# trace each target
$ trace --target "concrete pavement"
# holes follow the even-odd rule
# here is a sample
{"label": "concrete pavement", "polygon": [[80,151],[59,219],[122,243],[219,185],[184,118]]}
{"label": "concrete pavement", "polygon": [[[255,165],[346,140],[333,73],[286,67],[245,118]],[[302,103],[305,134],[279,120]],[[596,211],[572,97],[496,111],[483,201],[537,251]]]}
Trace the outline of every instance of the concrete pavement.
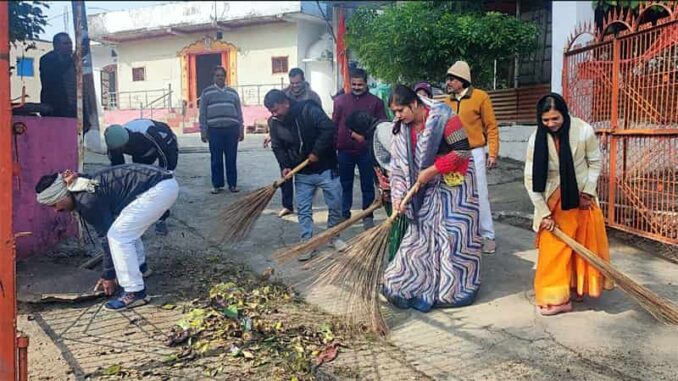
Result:
{"label": "concrete pavement", "polygon": [[[473,306],[457,309],[435,310],[426,314],[387,307],[385,314],[391,328],[388,339],[393,345],[387,353],[382,350],[343,351],[336,361],[371,369],[364,379],[387,380],[516,380],[674,380],[678,370],[678,329],[658,323],[620,290],[605,293],[601,299],[577,304],[574,312],[549,318],[540,316],[533,307],[532,281],[536,255],[533,245],[534,233],[525,229],[496,221],[498,253],[483,258],[481,292]],[[246,263],[258,273],[271,266],[276,268],[275,276],[297,288],[311,304],[336,313],[343,311],[341,290],[330,287],[310,287],[309,282],[318,267],[292,262],[280,267],[270,258],[274,250],[298,242],[297,216],[276,217],[281,206],[278,192],[247,239],[234,247],[207,247],[206,239],[215,224],[232,223],[219,215],[220,209],[247,192],[272,183],[279,176],[277,163],[270,149],[262,149],[263,135],[250,135],[240,146],[238,163],[241,193],[210,195],[209,152],[197,135],[180,136],[181,153],[176,173],[181,186],[180,195],[169,220],[170,236],[158,240],[152,232],[146,235],[148,260],[159,276],[149,279],[149,288],[161,294],[171,290],[176,294],[158,295],[152,304],[123,314],[99,314],[100,305],[91,304],[48,309],[39,313],[33,321],[22,316],[20,325],[31,334],[31,369],[54,377],[46,379],[75,379],[121,361],[138,362],[159,359],[168,353],[158,337],[177,321],[180,312],[163,310],[160,306],[164,303],[193,297],[187,288],[194,286],[177,275],[198,264],[186,260],[187,255],[199,263],[208,254]],[[678,266],[611,238],[612,264],[636,280],[671,300],[678,301]],[[488,173],[493,213],[498,216],[527,214],[531,208],[522,185],[522,164],[502,159],[499,168]],[[327,214],[319,193],[315,201],[314,215],[318,232],[325,225]],[[87,155],[88,168],[95,169],[107,164],[104,156]],[[194,379],[171,367],[166,375],[171,379]],[[345,240],[362,231],[359,223],[344,234]],[[376,213],[377,221],[386,218],[382,210]],[[123,328],[130,336],[116,337]],[[329,249],[322,254],[326,257],[336,255]],[[204,269],[214,264],[203,263]]]}
{"label": "concrete pavement", "polygon": [[[533,307],[532,279],[536,258],[531,231],[497,222],[498,252],[493,256],[485,256],[482,269],[483,285],[477,301],[472,306],[459,309],[437,310],[427,314],[394,310],[388,313],[392,331],[389,339],[402,350],[408,362],[425,375],[442,380],[541,379],[649,380],[673,379],[678,372],[678,330],[658,323],[619,289],[606,293],[600,299],[577,304],[573,313],[551,317],[541,317]],[[273,265],[282,280],[296,285],[310,302],[330,311],[341,311],[339,290],[308,287],[313,268],[306,270],[296,262],[279,267],[271,259],[272,252],[283,246],[293,244],[298,240],[296,216],[277,218],[276,213],[281,204],[277,194],[247,240],[228,250],[230,254],[247,263],[257,272]],[[183,201],[175,216],[187,224],[203,231],[214,222],[216,206],[227,203],[243,194],[209,196],[209,154],[194,153],[182,155],[178,170],[181,180]],[[641,283],[674,301],[678,301],[678,266],[611,239],[611,250],[614,265]],[[242,147],[238,162],[241,191],[249,191],[271,183],[278,175],[278,167],[270,150],[261,148],[262,136],[248,136]],[[502,161],[502,168],[490,173],[490,191],[494,212],[529,212],[530,206],[522,186],[522,167],[518,162]],[[321,199],[317,197],[314,210],[316,226],[323,226],[327,218]],[[357,225],[345,234],[346,238],[361,231]],[[383,212],[378,212],[377,219],[384,218]]]}

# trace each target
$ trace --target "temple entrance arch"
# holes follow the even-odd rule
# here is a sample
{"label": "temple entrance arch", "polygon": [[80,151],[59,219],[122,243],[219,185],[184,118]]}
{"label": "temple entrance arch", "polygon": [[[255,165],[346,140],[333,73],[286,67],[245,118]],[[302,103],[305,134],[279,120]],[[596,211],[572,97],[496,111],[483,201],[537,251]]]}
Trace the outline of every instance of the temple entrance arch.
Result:
{"label": "temple entrance arch", "polygon": [[182,86],[182,98],[187,101],[189,107],[197,107],[196,102],[203,88],[211,84],[212,70],[215,66],[220,65],[224,67],[227,73],[226,80],[227,85],[231,86],[236,83],[236,76],[237,48],[232,44],[214,39],[209,36],[205,36],[204,38],[196,41],[183,48],[179,53],[181,60]]}

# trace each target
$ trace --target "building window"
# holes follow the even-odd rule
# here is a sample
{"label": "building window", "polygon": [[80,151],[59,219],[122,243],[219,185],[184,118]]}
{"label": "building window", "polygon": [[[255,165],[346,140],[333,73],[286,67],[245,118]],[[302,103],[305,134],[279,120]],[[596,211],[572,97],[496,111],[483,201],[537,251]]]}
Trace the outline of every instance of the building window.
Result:
{"label": "building window", "polygon": [[132,79],[134,82],[139,81],[145,81],[145,67],[138,67],[136,68],[132,68]]}
{"label": "building window", "polygon": [[16,62],[17,71],[17,75],[21,77],[34,77],[34,58],[29,58],[23,57],[21,58],[17,58],[17,64]]}
{"label": "building window", "polygon": [[286,56],[284,57],[272,57],[272,73],[275,74],[279,74],[281,73],[286,74],[288,71],[288,57]]}

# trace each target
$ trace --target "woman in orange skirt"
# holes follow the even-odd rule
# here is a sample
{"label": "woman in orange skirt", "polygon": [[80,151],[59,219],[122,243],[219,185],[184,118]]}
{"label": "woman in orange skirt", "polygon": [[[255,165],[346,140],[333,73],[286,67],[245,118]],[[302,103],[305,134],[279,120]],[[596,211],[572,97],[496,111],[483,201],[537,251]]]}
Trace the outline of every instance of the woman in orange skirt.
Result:
{"label": "woman in orange skirt", "polygon": [[584,296],[599,297],[604,289],[612,289],[613,283],[581,258],[568,246],[550,232],[556,226],[602,258],[609,261],[609,250],[603,215],[599,207],[596,192],[596,187],[601,167],[601,155],[593,128],[582,120],[570,116],[565,100],[558,94],[552,93],[540,99],[537,105],[537,131],[529,138],[525,169],[525,185],[531,200],[535,207],[533,229],[537,232],[536,243],[539,253],[534,283],[537,308],[542,315],[552,315],[572,311],[572,301],[582,301]]}

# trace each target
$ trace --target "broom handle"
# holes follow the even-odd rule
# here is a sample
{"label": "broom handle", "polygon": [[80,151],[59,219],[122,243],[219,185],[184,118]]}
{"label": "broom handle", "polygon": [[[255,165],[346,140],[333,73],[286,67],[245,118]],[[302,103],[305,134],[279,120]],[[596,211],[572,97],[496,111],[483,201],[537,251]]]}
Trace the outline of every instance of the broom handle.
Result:
{"label": "broom handle", "polygon": [[552,233],[557,237],[568,245],[572,249],[576,252],[608,278],[613,279],[621,277],[625,280],[633,282],[630,278],[618,271],[609,269],[606,262],[590,250],[566,234],[557,227],[554,227]]}
{"label": "broom handle", "polygon": [[[421,183],[417,182],[415,182],[415,183],[401,201],[400,205],[404,205],[409,203],[414,195],[417,193],[421,186]],[[392,222],[402,213],[394,208],[392,212],[391,216],[389,216],[388,221]]]}
{"label": "broom handle", "polygon": [[297,166],[292,169],[289,173],[280,179],[275,182],[274,185],[277,188],[287,181],[293,178],[294,175],[303,169],[309,164],[310,164],[310,160],[306,159],[301,163]]}
{"label": "broom handle", "polygon": [[[633,297],[639,293],[656,300],[660,300],[671,308],[675,308],[673,303],[657,295],[650,290],[634,281],[630,278],[599,257],[590,250],[563,232],[558,227],[554,227],[552,233],[576,252],[606,277],[613,280],[626,292]],[[631,285],[641,292],[631,292],[625,288]],[[657,317],[653,312],[648,309],[645,303],[639,303],[654,316]]]}

